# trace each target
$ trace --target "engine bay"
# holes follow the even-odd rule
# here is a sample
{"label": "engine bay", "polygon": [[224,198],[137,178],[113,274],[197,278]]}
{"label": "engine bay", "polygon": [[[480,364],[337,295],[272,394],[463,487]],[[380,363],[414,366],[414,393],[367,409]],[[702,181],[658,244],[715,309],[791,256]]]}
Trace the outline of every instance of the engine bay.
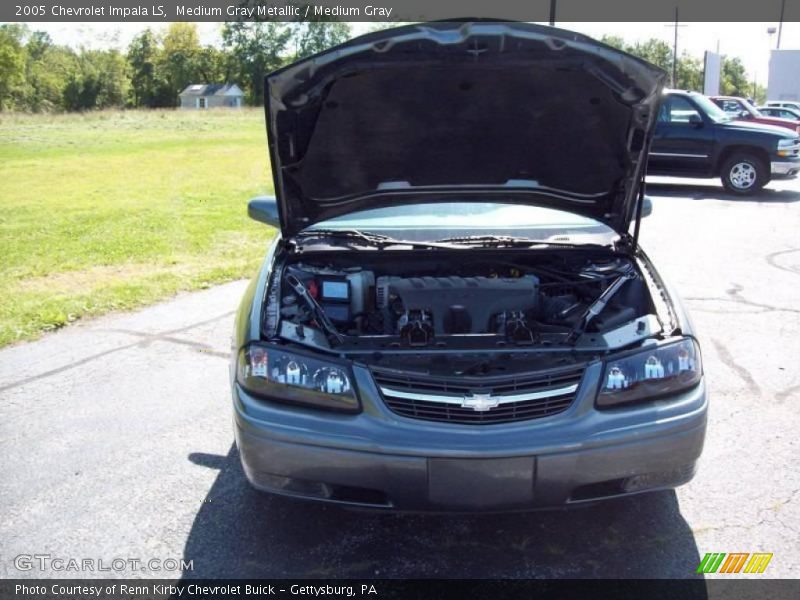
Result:
{"label": "engine bay", "polygon": [[342,254],[300,256],[287,262],[273,284],[268,300],[273,306],[267,317],[280,322],[280,335],[286,339],[310,345],[362,350],[475,348],[555,345],[574,346],[587,335],[604,333],[635,324],[641,335],[642,325],[634,321],[655,312],[647,284],[632,258],[614,253],[561,252],[540,254],[516,253],[509,255],[441,251],[389,257],[389,253],[366,256],[360,252],[357,260]]}

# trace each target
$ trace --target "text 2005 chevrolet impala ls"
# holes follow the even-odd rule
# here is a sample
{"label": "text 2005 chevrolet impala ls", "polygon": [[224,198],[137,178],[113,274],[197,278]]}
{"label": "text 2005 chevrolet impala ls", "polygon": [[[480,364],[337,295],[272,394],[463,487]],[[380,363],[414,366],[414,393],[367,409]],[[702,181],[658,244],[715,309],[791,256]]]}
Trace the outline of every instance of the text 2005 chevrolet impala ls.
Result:
{"label": "text 2005 chevrolet impala ls", "polygon": [[236,439],[246,477],[258,490],[355,506],[406,510],[514,510],[565,505],[677,486],[692,478],[705,436],[707,405],[700,351],[685,311],[636,242],[640,218],[650,208],[643,189],[645,161],[666,74],[649,64],[578,34],[524,23],[460,22],[409,26],[366,35],[270,74],[266,79],[267,130],[276,197],[251,200],[249,214],[280,230],[241,304],[235,331],[232,384]]}

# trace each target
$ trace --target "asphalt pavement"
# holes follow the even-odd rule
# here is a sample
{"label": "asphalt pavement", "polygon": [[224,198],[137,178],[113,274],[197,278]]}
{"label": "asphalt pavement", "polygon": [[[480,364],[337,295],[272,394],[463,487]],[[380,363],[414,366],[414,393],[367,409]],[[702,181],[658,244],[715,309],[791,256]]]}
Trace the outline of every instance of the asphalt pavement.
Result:
{"label": "asphalt pavement", "polygon": [[[236,282],[191,294],[133,313],[115,314],[77,324],[33,342],[0,350],[0,577],[126,576],[141,577],[510,577],[691,577],[706,552],[773,552],[767,575],[796,578],[800,565],[800,182],[774,182],[756,198],[741,200],[724,195],[717,182],[655,179],[649,187],[655,211],[642,225],[642,243],[663,276],[677,286],[700,334],[711,399],[710,423],[705,451],[695,480],[674,492],[661,492],[570,511],[478,516],[374,514],[271,498],[249,488],[239,465],[232,435],[228,366],[233,315],[246,282]],[[62,570],[81,564],[86,571]]]}

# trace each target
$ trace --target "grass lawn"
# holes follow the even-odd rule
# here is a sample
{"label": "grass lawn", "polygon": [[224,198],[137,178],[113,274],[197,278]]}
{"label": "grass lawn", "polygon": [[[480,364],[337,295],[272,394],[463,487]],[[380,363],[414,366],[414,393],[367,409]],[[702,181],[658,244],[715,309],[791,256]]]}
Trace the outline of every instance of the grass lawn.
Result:
{"label": "grass lawn", "polygon": [[137,111],[58,115],[0,115],[0,346],[30,338],[84,316],[133,307],[165,298],[179,290],[190,290],[253,274],[274,231],[247,218],[246,202],[251,196],[272,191],[262,109],[245,109],[236,111]]}

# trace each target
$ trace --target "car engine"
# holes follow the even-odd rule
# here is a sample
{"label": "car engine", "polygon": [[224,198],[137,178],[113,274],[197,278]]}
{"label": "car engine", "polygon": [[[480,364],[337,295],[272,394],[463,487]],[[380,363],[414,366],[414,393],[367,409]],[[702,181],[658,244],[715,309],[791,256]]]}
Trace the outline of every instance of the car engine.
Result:
{"label": "car engine", "polygon": [[409,328],[417,334],[430,328],[435,335],[450,334],[485,333],[491,330],[490,320],[504,314],[535,310],[538,303],[538,278],[533,275],[525,275],[517,278],[476,276],[472,277],[415,277],[407,278],[392,276],[379,277],[376,281],[376,307],[390,317],[388,321],[396,331],[401,336],[404,329]]}
{"label": "car engine", "polygon": [[440,346],[459,336],[485,340],[486,336],[514,345],[535,344],[547,336],[574,336],[579,327],[589,331],[604,331],[633,320],[650,310],[649,298],[643,282],[627,259],[577,260],[564,264],[563,258],[540,264],[519,264],[506,261],[457,267],[445,264],[405,264],[402,274],[396,260],[391,267],[338,266],[316,263],[297,263],[286,267],[280,297],[280,318],[293,324],[320,330],[341,344],[349,338],[358,338],[362,345],[371,338],[392,339],[393,343],[408,347]]}

